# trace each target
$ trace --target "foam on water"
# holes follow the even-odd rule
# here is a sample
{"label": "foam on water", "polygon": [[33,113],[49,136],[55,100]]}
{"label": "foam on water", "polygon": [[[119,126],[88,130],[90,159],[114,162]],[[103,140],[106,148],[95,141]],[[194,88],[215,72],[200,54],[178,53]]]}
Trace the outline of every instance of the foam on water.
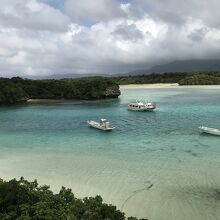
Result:
{"label": "foam on water", "polygon": [[[37,178],[41,184],[49,184],[55,192],[63,185],[71,187],[76,195],[80,197],[100,194],[106,202],[115,204],[129,215],[140,217],[147,217],[151,220],[182,220],[188,219],[192,220],[219,219],[220,211],[220,138],[214,136],[202,135],[198,134],[198,126],[203,125],[214,127],[220,127],[220,87],[192,87],[188,88],[180,87],[175,88],[123,89],[119,100],[90,101],[62,101],[11,107],[0,107],[0,174],[1,178],[9,179],[22,176],[31,180]],[[127,103],[136,99],[143,99],[157,102],[157,111],[149,113],[127,111]],[[98,119],[101,118],[109,118],[117,128],[114,132],[105,133],[88,127],[86,123],[88,119]]]}

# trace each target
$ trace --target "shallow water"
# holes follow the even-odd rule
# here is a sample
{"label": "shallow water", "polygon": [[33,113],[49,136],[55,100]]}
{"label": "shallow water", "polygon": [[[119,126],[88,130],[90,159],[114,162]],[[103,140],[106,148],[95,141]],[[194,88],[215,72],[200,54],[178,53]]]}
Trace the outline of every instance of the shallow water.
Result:
{"label": "shallow water", "polygon": [[[147,217],[151,220],[208,220],[220,219],[220,137],[199,134],[197,127],[201,125],[213,127],[220,127],[220,87],[171,87],[173,88],[122,89],[122,94],[119,100],[90,101],[52,101],[47,103],[31,104],[12,107],[0,107],[0,176],[5,179],[23,176],[31,180],[37,178],[41,184],[49,184],[53,190],[58,191],[62,185],[72,188],[76,196],[81,197],[99,194],[104,198],[105,202],[112,203],[129,215],[140,217]],[[143,98],[157,102],[157,110],[153,112],[133,112],[126,109],[128,102]],[[115,131],[106,133],[88,127],[86,123],[88,119],[97,119],[106,118],[111,120],[117,128]]]}

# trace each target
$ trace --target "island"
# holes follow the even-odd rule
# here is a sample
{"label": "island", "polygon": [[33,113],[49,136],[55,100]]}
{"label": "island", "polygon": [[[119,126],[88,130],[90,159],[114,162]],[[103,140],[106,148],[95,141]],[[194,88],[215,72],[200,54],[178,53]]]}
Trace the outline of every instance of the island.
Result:
{"label": "island", "polygon": [[118,85],[139,84],[171,83],[176,83],[181,86],[186,85],[220,85],[220,72],[184,72],[182,73],[178,72],[176,73],[167,73],[159,74],[155,73],[149,74],[130,76],[119,76],[97,77],[87,77],[71,79],[67,79],[53,80],[55,79],[38,80],[24,79],[19,77],[7,78],[0,78],[0,104],[11,104],[26,103],[30,99],[75,99],[90,100],[97,99],[118,98],[121,93]]}
{"label": "island", "polygon": [[30,99],[76,99],[89,100],[98,99],[117,98],[120,94],[119,85],[109,78],[105,77],[90,77],[74,79],[68,79],[54,80],[50,79],[46,80],[37,80],[25,79],[18,77],[14,77],[12,78],[0,78],[0,104],[9,104],[26,103]]}

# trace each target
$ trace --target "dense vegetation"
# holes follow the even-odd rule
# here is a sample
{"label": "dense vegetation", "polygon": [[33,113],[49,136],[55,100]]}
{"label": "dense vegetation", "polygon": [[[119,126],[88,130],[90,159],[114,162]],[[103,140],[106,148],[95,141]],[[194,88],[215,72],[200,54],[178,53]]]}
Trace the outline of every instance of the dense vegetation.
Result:
{"label": "dense vegetation", "polygon": [[184,78],[178,82],[180,86],[181,85],[220,85],[220,75],[218,76],[217,74],[216,76],[205,74],[195,74],[191,76],[189,76]]}
{"label": "dense vegetation", "polygon": [[186,73],[166,73],[162,74],[153,74],[147,75],[129,76],[124,76],[112,77],[112,80],[121,85],[134,84],[144,84],[163,83],[177,83],[186,76]]}
{"label": "dense vegetation", "polygon": [[112,80],[116,83],[121,84],[119,85],[134,84],[142,84],[163,83],[178,83],[181,85],[219,85],[220,83],[220,72],[209,72],[199,73],[195,72],[191,73],[180,73],[176,73],[153,74],[148,75],[132,76],[124,76],[112,77]]}
{"label": "dense vegetation", "polygon": [[9,79],[1,78],[0,81],[0,103],[11,103],[20,102],[24,102],[26,101],[28,97],[25,91],[20,87],[15,84],[10,80]]}
{"label": "dense vegetation", "polygon": [[[81,199],[77,199],[71,191],[71,190],[63,187],[58,194],[54,194],[53,192],[49,190],[49,186],[38,186],[37,181],[29,182],[22,178],[19,180],[14,179],[8,182],[0,179],[0,219],[3,220],[62,220],[125,220],[125,214],[120,211],[114,206],[103,203],[102,198],[99,196]],[[127,220],[137,220],[137,218],[131,217]]]}
{"label": "dense vegetation", "polygon": [[196,73],[172,73],[156,74],[133,76],[104,77],[89,77],[74,79],[50,80],[37,80],[23,79],[19,77],[14,77],[10,79],[6,78],[0,78],[0,104],[5,103],[14,103],[25,102],[29,99],[94,99],[115,98],[120,95],[119,85],[134,84],[141,84],[164,83],[179,83],[179,85],[220,85],[220,72],[204,72],[200,73],[194,72]]}
{"label": "dense vegetation", "polygon": [[119,86],[115,83],[109,78],[101,77],[92,77],[76,79],[49,80],[37,80],[23,79],[19,77],[14,77],[10,79],[4,78],[0,78],[0,103],[10,103],[25,102],[28,98],[35,99],[93,99],[112,98],[117,98],[120,94]]}

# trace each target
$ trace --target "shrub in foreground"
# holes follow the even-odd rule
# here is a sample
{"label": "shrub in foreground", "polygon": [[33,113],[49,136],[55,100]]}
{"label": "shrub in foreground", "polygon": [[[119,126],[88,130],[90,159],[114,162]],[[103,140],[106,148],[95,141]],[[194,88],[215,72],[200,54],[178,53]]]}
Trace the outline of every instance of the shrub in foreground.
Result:
{"label": "shrub in foreground", "polygon": [[[32,220],[30,219],[37,220],[125,220],[126,218],[124,213],[120,211],[113,205],[105,204],[100,196],[92,197],[81,199],[76,198],[70,189],[67,189],[63,186],[58,194],[54,194],[49,188],[49,186],[39,186],[36,180],[32,182],[27,181],[23,177],[19,180],[14,179],[9,181],[4,181],[0,179],[0,219],[3,220]],[[137,220],[137,218],[129,217],[128,220]]]}

